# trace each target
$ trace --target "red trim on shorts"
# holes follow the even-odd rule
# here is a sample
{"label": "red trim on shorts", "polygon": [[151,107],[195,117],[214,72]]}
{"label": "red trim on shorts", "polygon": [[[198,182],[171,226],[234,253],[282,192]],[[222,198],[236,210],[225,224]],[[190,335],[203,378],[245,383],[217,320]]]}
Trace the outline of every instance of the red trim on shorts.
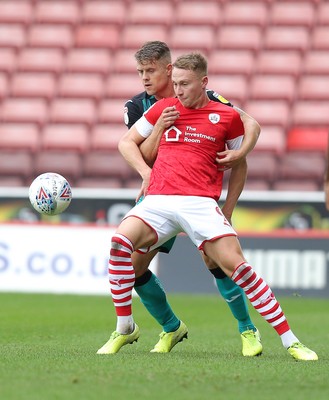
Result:
{"label": "red trim on shorts", "polygon": [[122,220],[124,220],[131,217],[134,217],[142,221],[142,222],[153,230],[156,236],[156,238],[155,242],[146,248],[147,250],[145,252],[139,249],[135,250],[137,253],[144,254],[148,253],[150,250],[150,248],[158,242],[158,235],[156,230],[148,223],[145,220],[138,216],[132,214],[130,215],[129,215]]}
{"label": "red trim on shorts", "polygon": [[238,236],[232,233],[231,234],[227,234],[220,236],[215,237],[211,239],[205,240],[204,240],[198,248],[199,250],[203,251],[205,255],[207,255],[205,251],[204,250],[204,244],[207,242],[212,242],[218,239],[225,237],[232,236],[236,237]]}

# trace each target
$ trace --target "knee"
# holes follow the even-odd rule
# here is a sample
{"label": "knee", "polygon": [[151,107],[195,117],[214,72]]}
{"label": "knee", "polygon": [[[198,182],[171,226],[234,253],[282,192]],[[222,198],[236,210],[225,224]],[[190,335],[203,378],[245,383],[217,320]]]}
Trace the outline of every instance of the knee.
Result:
{"label": "knee", "polygon": [[205,264],[209,270],[211,270],[219,267],[218,266],[211,258],[210,258],[202,252],[201,254]]}
{"label": "knee", "polygon": [[150,264],[150,260],[144,255],[134,252],[132,255],[132,262],[135,272],[136,277],[140,277],[141,276],[147,271]]}

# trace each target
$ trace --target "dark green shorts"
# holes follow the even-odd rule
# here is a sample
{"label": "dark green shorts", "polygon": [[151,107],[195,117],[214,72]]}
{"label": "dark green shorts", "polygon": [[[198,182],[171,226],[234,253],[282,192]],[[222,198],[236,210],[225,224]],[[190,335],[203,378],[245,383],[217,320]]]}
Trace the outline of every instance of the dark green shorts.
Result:
{"label": "dark green shorts", "polygon": [[176,239],[176,236],[173,237],[164,243],[158,248],[160,252],[162,252],[168,254],[171,250]]}

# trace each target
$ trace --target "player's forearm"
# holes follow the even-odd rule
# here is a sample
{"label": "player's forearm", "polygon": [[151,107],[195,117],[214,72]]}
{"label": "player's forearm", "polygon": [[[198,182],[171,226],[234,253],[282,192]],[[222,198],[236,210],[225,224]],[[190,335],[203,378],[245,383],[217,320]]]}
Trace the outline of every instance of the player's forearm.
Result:
{"label": "player's forearm", "polygon": [[152,167],[154,163],[157,156],[159,146],[163,130],[163,127],[156,124],[154,127],[152,134],[144,141],[140,144],[139,148],[142,155],[145,161],[148,165],[150,167]]}
{"label": "player's forearm", "polygon": [[232,216],[235,207],[241,194],[244,187],[247,175],[247,162],[245,158],[241,162],[232,168],[229,180],[227,194],[225,202],[222,208],[223,213],[228,220],[230,220]]}
{"label": "player's forearm", "polygon": [[143,179],[150,174],[150,168],[145,162],[139,147],[140,143],[133,140],[129,134],[130,129],[127,134],[123,136],[121,140],[119,141],[118,148],[121,154],[130,166],[138,172]]}
{"label": "player's forearm", "polygon": [[240,148],[240,150],[242,157],[246,157],[249,152],[255,147],[261,131],[260,126],[256,120],[242,110],[236,107],[233,108],[239,113],[244,126],[244,139]]}

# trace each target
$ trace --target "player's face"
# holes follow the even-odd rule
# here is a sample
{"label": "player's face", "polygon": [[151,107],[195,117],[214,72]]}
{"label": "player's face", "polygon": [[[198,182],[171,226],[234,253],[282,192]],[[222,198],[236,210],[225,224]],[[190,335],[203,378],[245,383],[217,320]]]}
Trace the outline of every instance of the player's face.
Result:
{"label": "player's face", "polygon": [[199,108],[204,106],[205,98],[206,95],[205,90],[208,80],[207,76],[201,77],[193,71],[176,68],[173,68],[172,78],[175,94],[182,104],[187,108]]}
{"label": "player's face", "polygon": [[171,64],[166,64],[160,61],[153,61],[155,62],[142,63],[144,64],[137,63],[137,70],[140,77],[143,85],[148,95],[154,95],[158,99],[165,97],[169,97],[171,94],[167,91],[173,91],[172,87],[171,76]]}

